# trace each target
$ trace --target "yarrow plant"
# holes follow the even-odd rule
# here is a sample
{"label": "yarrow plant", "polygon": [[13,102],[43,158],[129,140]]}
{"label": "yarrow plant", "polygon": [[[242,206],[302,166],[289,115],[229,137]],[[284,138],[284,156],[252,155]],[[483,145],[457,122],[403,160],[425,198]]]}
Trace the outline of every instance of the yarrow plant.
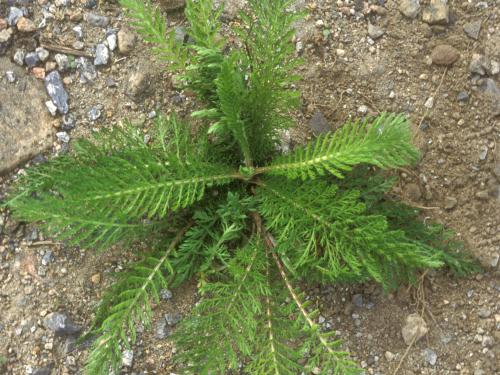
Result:
{"label": "yarrow plant", "polygon": [[418,153],[412,144],[409,124],[405,116],[385,113],[349,123],[285,154],[280,149],[280,134],[294,124],[290,113],[299,103],[294,70],[300,64],[291,42],[294,23],[303,15],[290,11],[292,0],[248,0],[248,13],[241,13],[240,22],[231,27],[231,43],[221,35],[220,8],[215,7],[212,0],[187,0],[186,9],[188,42],[177,42],[160,13],[146,0],[121,0],[136,28],[180,76],[185,88],[197,96],[200,109],[190,115],[192,120],[158,116],[150,142],[145,143],[140,131],[130,123],[76,143],[72,153],[31,168],[19,181],[8,205],[19,219],[43,223],[48,233],[75,245],[103,250],[116,244],[137,247],[140,260],[130,265],[106,292],[96,311],[94,322],[86,337],[94,338],[85,371],[91,375],[119,373],[123,351],[135,344],[138,325],[151,325],[153,303],[158,303],[161,289],[174,288],[197,277],[199,301],[179,325],[173,337],[177,350],[177,371],[188,374],[290,374],[313,373],[346,375],[360,372],[333,331],[326,331],[318,322],[318,311],[310,304],[301,289],[309,283],[329,284],[374,281],[388,290],[416,280],[421,270],[446,266],[461,276],[475,269],[474,262],[460,252],[450,233],[439,226],[420,223],[417,210],[385,197],[394,182],[385,171],[417,162]]}

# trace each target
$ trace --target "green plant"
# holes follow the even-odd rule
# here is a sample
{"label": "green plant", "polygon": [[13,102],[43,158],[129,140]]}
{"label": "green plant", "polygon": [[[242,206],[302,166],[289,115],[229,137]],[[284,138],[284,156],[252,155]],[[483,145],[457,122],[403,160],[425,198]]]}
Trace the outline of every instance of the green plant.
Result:
{"label": "green plant", "polygon": [[187,0],[186,13],[190,42],[177,44],[171,32],[165,39],[165,21],[147,0],[120,0],[147,41],[155,42],[158,55],[175,62],[186,88],[197,95],[201,109],[192,114],[194,126],[173,116],[156,118],[151,142],[146,145],[138,130],[130,123],[76,144],[74,152],[27,170],[8,204],[19,219],[42,222],[49,233],[76,245],[104,249],[116,244],[152,249],[138,252],[141,259],[125,270],[103,297],[87,337],[95,337],[86,368],[88,374],[108,374],[111,367],[118,374],[123,349],[135,344],[137,324],[151,324],[151,301],[158,302],[161,288],[176,287],[197,276],[201,300],[180,324],[174,337],[178,350],[177,360],[180,371],[193,374],[222,374],[242,371],[251,374],[294,374],[314,370],[326,374],[359,374],[359,369],[343,350],[334,332],[326,332],[317,322],[318,311],[310,304],[300,288],[307,283],[335,283],[376,281],[389,291],[406,282],[414,282],[422,269],[447,266],[460,275],[475,270],[475,264],[462,253],[441,226],[427,226],[418,221],[418,211],[385,197],[394,182],[380,171],[415,163],[419,155],[412,144],[408,121],[403,116],[386,114],[347,123],[339,130],[322,136],[286,155],[279,151],[280,132],[292,126],[291,110],[299,103],[294,70],[298,64],[291,41],[294,22],[301,16],[287,11],[291,0],[249,0],[250,13],[241,15],[241,24],[232,28],[236,41],[232,47],[220,34],[219,9],[213,13],[213,0]]}

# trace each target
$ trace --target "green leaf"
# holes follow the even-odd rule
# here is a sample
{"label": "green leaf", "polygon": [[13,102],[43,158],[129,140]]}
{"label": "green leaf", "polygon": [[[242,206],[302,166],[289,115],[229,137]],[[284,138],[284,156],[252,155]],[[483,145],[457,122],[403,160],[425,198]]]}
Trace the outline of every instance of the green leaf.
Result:
{"label": "green leaf", "polygon": [[267,290],[263,269],[262,247],[258,240],[253,240],[246,246],[238,250],[225,269],[216,280],[204,284],[200,291],[203,297],[196,306],[191,316],[182,321],[174,335],[174,339],[179,350],[177,360],[182,364],[184,373],[195,374],[225,373],[238,368],[240,356],[251,356],[258,325],[257,315],[262,312],[261,294]]}
{"label": "green leaf", "polygon": [[96,145],[89,141],[81,142],[76,154],[60,157],[32,169],[17,183],[17,188],[8,204],[18,219],[33,221],[45,221],[50,232],[81,246],[93,246],[105,248],[121,240],[141,239],[147,234],[159,229],[157,222],[172,212],[189,206],[202,199],[207,189],[229,183],[239,177],[239,173],[223,165],[200,160],[204,154],[186,146],[184,136],[176,129],[173,142],[167,147],[147,147],[142,143],[130,140],[124,143],[120,137],[111,140],[116,133],[112,132],[101,138]]}
{"label": "green leaf", "polygon": [[128,14],[133,20],[131,23],[139,34],[143,36],[144,40],[154,44],[153,51],[162,58],[170,61],[172,69],[184,67],[187,57],[187,49],[175,41],[175,31],[173,30],[167,33],[166,28],[167,23],[161,14],[159,8],[154,8],[150,0],[119,0],[121,6],[128,10]]}
{"label": "green leaf", "polygon": [[313,179],[326,173],[330,173],[339,178],[343,178],[344,171],[350,171],[353,166],[363,163],[370,164],[383,169],[401,167],[415,162],[418,157],[418,152],[411,143],[411,134],[408,121],[403,115],[383,114],[374,119],[372,123],[367,119],[362,121],[350,122],[334,133],[327,133],[308,145],[299,148],[289,155],[279,157],[269,166],[258,169],[257,172],[273,175],[282,175],[292,179],[300,178],[304,180],[309,178]]}
{"label": "green leaf", "polygon": [[159,302],[158,290],[168,287],[166,276],[169,268],[169,258],[172,252],[181,240],[189,227],[180,230],[180,231],[163,252],[156,255],[149,255],[142,260],[130,266],[128,270],[122,272],[118,281],[112,285],[104,295],[98,307],[92,327],[84,338],[97,336],[92,346],[91,351],[86,363],[86,373],[92,375],[108,375],[111,368],[116,373],[120,372],[122,357],[122,347],[128,348],[136,342],[136,328],[137,324],[143,324],[148,328],[151,323],[152,314],[151,307],[151,299],[157,303]]}
{"label": "green leaf", "polygon": [[354,281],[358,282],[371,278],[388,289],[396,288],[401,282],[415,281],[419,270],[427,268],[438,268],[444,264],[443,251],[407,237],[403,231],[390,229],[386,217],[367,213],[365,205],[359,200],[360,193],[354,190],[340,191],[336,185],[328,184],[320,179],[305,181],[288,181],[284,183],[282,179],[272,178],[263,181],[257,193],[261,201],[259,210],[265,219],[268,227],[277,237],[278,251],[290,258],[289,264],[294,272],[304,277],[324,282]]}

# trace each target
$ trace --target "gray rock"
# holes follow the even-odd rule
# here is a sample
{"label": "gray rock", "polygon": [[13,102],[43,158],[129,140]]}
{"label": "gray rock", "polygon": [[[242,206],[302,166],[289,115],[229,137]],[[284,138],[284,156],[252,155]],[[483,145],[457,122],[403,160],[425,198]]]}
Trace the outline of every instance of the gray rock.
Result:
{"label": "gray rock", "polygon": [[120,53],[124,55],[126,55],[130,53],[134,48],[136,43],[136,37],[135,33],[131,30],[127,28],[122,28],[118,33],[117,35],[118,47]]}
{"label": "gray rock", "polygon": [[166,338],[171,335],[171,330],[167,323],[165,319],[160,319],[160,321],[156,324],[155,331],[155,337],[158,339],[162,340]]}
{"label": "gray rock", "polygon": [[14,85],[0,84],[0,175],[14,168],[19,164],[41,153],[52,144],[52,133],[53,129],[51,116],[46,112],[44,103],[47,99],[43,89],[43,85],[34,77],[25,73],[23,69],[14,64],[7,58],[0,58],[0,72],[12,71],[18,79],[18,84]]}
{"label": "gray rock", "polygon": [[95,80],[97,77],[97,72],[94,65],[93,65],[91,61],[84,57],[81,57],[76,60],[76,63],[77,69],[80,74],[80,82],[85,83]]}
{"label": "gray rock", "polygon": [[16,80],[16,76],[14,72],[12,71],[7,71],[6,70],[5,75],[7,82],[12,83],[14,83]]}
{"label": "gray rock", "polygon": [[427,348],[423,351],[423,355],[424,357],[426,362],[432,366],[435,366],[437,362],[437,355],[435,351],[429,348]]}
{"label": "gray rock", "polygon": [[489,265],[493,268],[496,268],[498,266],[500,259],[500,253],[496,253],[498,254],[493,255],[490,259]]}
{"label": "gray rock", "polygon": [[484,78],[486,79],[482,79],[477,83],[479,83],[478,87],[479,91],[489,96],[496,98],[500,100],[500,89],[497,85],[494,79],[490,78]]}
{"label": "gray rock", "polygon": [[363,295],[359,294],[355,294],[354,296],[353,294],[352,301],[353,305],[359,308],[362,308],[364,305]]}
{"label": "gray rock", "polygon": [[491,310],[485,307],[482,307],[478,312],[478,316],[483,319],[486,319],[490,317],[492,313]]}
{"label": "gray rock", "polygon": [[88,9],[92,9],[96,7],[97,5],[97,0],[86,0],[84,4],[84,7]]}
{"label": "gray rock", "polygon": [[360,114],[364,115],[367,114],[369,109],[368,106],[364,105],[360,105],[362,106],[359,106],[357,110]]}
{"label": "gray rock", "polygon": [[0,31],[0,43],[6,43],[10,42],[11,39],[14,32],[12,28],[7,28],[9,29],[4,29]]}
{"label": "gray rock", "polygon": [[430,25],[447,25],[449,22],[449,7],[447,4],[447,0],[430,0],[429,6],[425,8],[423,12],[422,17],[423,22],[427,23]]}
{"label": "gray rock", "polygon": [[483,161],[486,160],[487,156],[489,150],[487,145],[482,145],[484,146],[480,147],[479,158],[479,160]]}
{"label": "gray rock", "polygon": [[463,29],[466,34],[466,35],[475,40],[478,40],[479,38],[482,23],[481,19],[477,21],[469,22],[465,24],[464,23]]}
{"label": "gray rock", "polygon": [[460,91],[457,96],[457,101],[461,102],[465,102],[469,100],[469,93],[466,91]]}
{"label": "gray rock", "polygon": [[57,139],[61,142],[64,143],[69,143],[70,139],[70,137],[67,132],[63,131],[64,132],[57,132],[56,135]]}
{"label": "gray rock", "polygon": [[52,101],[57,107],[59,112],[63,114],[67,114],[69,109],[68,102],[69,97],[65,89],[60,75],[58,71],[51,71],[45,78],[45,86],[48,94]]}
{"label": "gray rock", "polygon": [[54,261],[54,256],[52,251],[51,250],[47,250],[42,257],[41,262],[43,266],[46,266]]}
{"label": "gray rock", "polygon": [[420,1],[418,0],[401,0],[399,8],[399,11],[406,17],[411,19],[415,19],[418,15],[420,12],[421,7],[420,6]]}
{"label": "gray rock", "polygon": [[446,210],[450,210],[456,207],[456,206],[458,202],[456,198],[448,196],[448,197],[445,198],[445,202],[444,207]]}
{"label": "gray rock", "polygon": [[404,341],[406,345],[410,345],[414,342],[416,342],[427,334],[428,330],[426,323],[418,314],[412,314],[406,317],[406,322],[402,329],[402,336]]}
{"label": "gray rock", "polygon": [[493,346],[495,342],[493,338],[493,337],[485,335],[483,338],[481,343],[483,347],[489,348],[493,347]]}
{"label": "gray rock", "polygon": [[500,159],[496,164],[493,169],[493,173],[500,181]]}
{"label": "gray rock", "polygon": [[21,49],[17,49],[15,53],[13,58],[14,62],[20,66],[23,66],[24,64],[25,55],[26,55],[25,51]]}
{"label": "gray rock", "polygon": [[75,128],[76,124],[76,120],[75,116],[71,113],[69,113],[64,115],[63,114],[62,120],[61,129],[65,131],[69,131]]}
{"label": "gray rock", "polygon": [[41,62],[45,62],[48,58],[50,53],[49,52],[49,51],[42,47],[37,47],[35,51],[37,53],[38,57]]}
{"label": "gray rock", "polygon": [[122,354],[122,365],[126,367],[131,367],[133,363],[134,353],[132,350],[124,350]]}
{"label": "gray rock", "polygon": [[55,117],[57,114],[57,108],[55,104],[50,100],[49,100],[45,102],[46,107],[50,114]]}
{"label": "gray rock", "polygon": [[86,13],[84,16],[84,20],[88,23],[93,26],[104,28],[109,25],[109,18],[105,16],[100,15],[93,13]]}
{"label": "gray rock", "polygon": [[9,12],[7,18],[7,23],[11,26],[15,26],[20,18],[24,16],[24,14],[22,10],[16,7],[10,7]]}
{"label": "gray rock", "polygon": [[171,299],[173,295],[172,292],[168,289],[163,289],[160,291],[160,295],[161,299],[165,300],[169,300]]}
{"label": "gray rock", "polygon": [[174,326],[175,325],[182,319],[182,315],[179,313],[169,313],[165,314],[165,319],[166,323],[170,326]]}
{"label": "gray rock", "polygon": [[460,54],[458,50],[451,46],[446,44],[438,45],[432,50],[431,55],[431,59],[433,64],[437,65],[450,66],[456,62],[460,58]]}
{"label": "gray rock", "polygon": [[180,26],[176,26],[174,29],[174,41],[177,45],[181,45],[185,42],[187,34],[185,27]]}
{"label": "gray rock", "polygon": [[58,68],[59,71],[63,72],[69,69],[70,67],[70,61],[68,56],[64,54],[56,54],[54,57],[55,60],[57,64]]}
{"label": "gray rock", "polygon": [[94,65],[98,66],[101,65],[106,65],[108,62],[110,57],[108,48],[103,44],[101,43],[96,46],[96,50],[95,54]]}
{"label": "gray rock", "polygon": [[113,33],[114,34],[111,34],[106,37],[106,42],[107,40],[108,46],[110,51],[114,51],[116,49],[117,45],[117,35]]}
{"label": "gray rock", "polygon": [[50,367],[42,367],[37,369],[32,372],[32,375],[51,375],[52,370],[51,369]]}
{"label": "gray rock", "polygon": [[388,362],[390,362],[394,360],[395,356],[396,355],[389,351],[386,351],[384,354],[384,356]]}
{"label": "gray rock", "polygon": [[381,37],[385,34],[385,31],[379,27],[369,23],[368,26],[368,35],[374,40],[375,40]]}
{"label": "gray rock", "polygon": [[76,25],[78,26],[73,27],[72,31],[73,30],[77,39],[79,40],[83,39],[84,35],[83,33],[83,29],[81,25]]}
{"label": "gray rock", "polygon": [[101,111],[99,107],[95,106],[96,107],[92,107],[88,112],[88,119],[91,121],[95,121],[100,118],[101,114]]}
{"label": "gray rock", "polygon": [[67,337],[63,345],[62,346],[62,352],[65,356],[66,355],[72,352],[76,349],[76,339],[77,338],[69,336],[71,337]]}
{"label": "gray rock", "polygon": [[128,87],[127,94],[136,100],[140,100],[143,95],[147,90],[149,86],[149,76],[143,69],[139,69],[130,76],[128,80]]}
{"label": "gray rock", "polygon": [[44,320],[44,325],[47,330],[53,331],[56,335],[65,336],[72,336],[76,335],[81,332],[82,328],[78,326],[69,319],[66,315],[59,313],[50,313]]}
{"label": "gray rock", "polygon": [[314,114],[309,123],[310,126],[312,131],[315,136],[318,136],[327,132],[330,131],[330,125],[328,121],[324,115],[321,111],[317,110]]}
{"label": "gray rock", "polygon": [[55,0],[55,5],[59,7],[67,7],[71,5],[71,0]]}
{"label": "gray rock", "polygon": [[471,61],[469,65],[469,72],[473,74],[486,75],[487,73],[491,73],[492,65],[491,66],[491,61],[487,56],[474,53],[472,57]]}
{"label": "gray rock", "polygon": [[28,67],[33,67],[37,65],[40,61],[38,54],[35,52],[30,52],[26,54],[25,57],[24,61]]}
{"label": "gray rock", "polygon": [[78,40],[74,42],[73,41],[72,47],[77,50],[83,50],[85,46],[83,42]]}

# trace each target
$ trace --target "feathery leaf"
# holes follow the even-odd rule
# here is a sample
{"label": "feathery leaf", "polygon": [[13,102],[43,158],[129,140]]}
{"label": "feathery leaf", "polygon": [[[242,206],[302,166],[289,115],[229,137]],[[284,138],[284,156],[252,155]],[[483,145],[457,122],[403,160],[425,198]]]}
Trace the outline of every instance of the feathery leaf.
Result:
{"label": "feathery leaf", "polygon": [[279,157],[270,166],[259,168],[257,172],[275,175],[282,175],[291,179],[300,178],[304,180],[323,175],[327,172],[339,178],[343,178],[344,171],[350,171],[353,166],[363,163],[371,164],[383,169],[400,167],[416,161],[418,154],[411,142],[411,135],[408,122],[403,115],[383,114],[374,119],[371,125],[368,119],[348,123],[334,133],[328,133],[304,147],[299,148],[289,155]]}

